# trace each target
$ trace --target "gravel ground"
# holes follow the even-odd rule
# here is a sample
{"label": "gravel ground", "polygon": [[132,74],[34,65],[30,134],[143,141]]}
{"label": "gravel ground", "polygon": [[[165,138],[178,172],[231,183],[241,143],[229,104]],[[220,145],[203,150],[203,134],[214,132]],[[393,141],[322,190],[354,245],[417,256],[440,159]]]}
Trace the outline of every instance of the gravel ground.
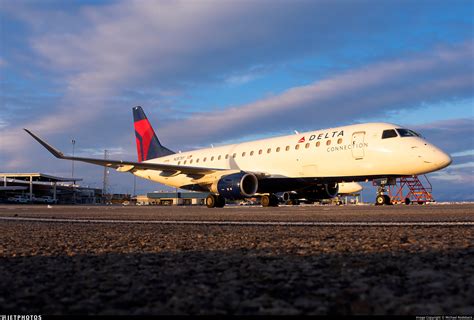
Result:
{"label": "gravel ground", "polygon": [[[301,227],[247,226],[61,223],[0,221],[0,313],[57,314],[344,314],[474,315],[474,228],[470,226],[428,227]],[[367,207],[288,207],[271,210],[252,208],[209,210],[198,208],[153,208],[91,207],[56,207],[48,211],[42,207],[0,207],[0,216],[67,216],[77,218],[95,217],[142,219],[242,219],[298,220],[337,221],[474,221],[473,205],[459,206],[430,206],[388,207],[381,218],[381,208]]]}

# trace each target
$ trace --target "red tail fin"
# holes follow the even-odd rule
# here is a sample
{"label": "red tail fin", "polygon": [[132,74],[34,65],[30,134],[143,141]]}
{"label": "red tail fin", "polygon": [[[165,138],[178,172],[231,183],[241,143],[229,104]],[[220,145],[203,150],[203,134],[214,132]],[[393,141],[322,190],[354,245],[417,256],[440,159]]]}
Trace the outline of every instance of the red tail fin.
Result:
{"label": "red tail fin", "polygon": [[161,157],[176,153],[161,145],[156,135],[143,110],[140,106],[138,106],[133,108],[134,125],[135,131],[137,149],[138,159],[139,162],[155,158]]}

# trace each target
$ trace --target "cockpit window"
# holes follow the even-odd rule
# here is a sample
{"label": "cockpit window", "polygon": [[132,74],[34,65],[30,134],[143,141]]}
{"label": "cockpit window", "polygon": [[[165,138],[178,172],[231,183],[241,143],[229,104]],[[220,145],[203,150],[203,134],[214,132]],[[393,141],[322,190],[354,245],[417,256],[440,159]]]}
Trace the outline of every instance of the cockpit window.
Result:
{"label": "cockpit window", "polygon": [[391,130],[384,130],[382,135],[382,139],[384,139],[396,137],[398,136],[395,130],[393,129],[389,129]]}
{"label": "cockpit window", "polygon": [[421,136],[417,133],[413,131],[408,129],[398,128],[396,129],[398,133],[401,137],[419,137]]}

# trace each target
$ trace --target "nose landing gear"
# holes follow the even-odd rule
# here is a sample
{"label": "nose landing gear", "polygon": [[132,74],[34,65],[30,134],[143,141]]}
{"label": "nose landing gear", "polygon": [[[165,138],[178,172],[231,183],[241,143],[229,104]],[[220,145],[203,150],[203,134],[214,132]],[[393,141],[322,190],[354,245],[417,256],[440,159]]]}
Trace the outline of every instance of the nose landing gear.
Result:
{"label": "nose landing gear", "polygon": [[395,179],[386,178],[388,179],[384,179],[374,180],[373,183],[376,186],[378,186],[377,191],[377,195],[375,203],[375,205],[393,205],[392,200],[389,195],[386,194],[387,191],[386,188],[387,185],[391,185],[396,183]]}
{"label": "nose landing gear", "polygon": [[392,205],[391,200],[389,196],[384,194],[378,194],[376,198],[376,205]]}

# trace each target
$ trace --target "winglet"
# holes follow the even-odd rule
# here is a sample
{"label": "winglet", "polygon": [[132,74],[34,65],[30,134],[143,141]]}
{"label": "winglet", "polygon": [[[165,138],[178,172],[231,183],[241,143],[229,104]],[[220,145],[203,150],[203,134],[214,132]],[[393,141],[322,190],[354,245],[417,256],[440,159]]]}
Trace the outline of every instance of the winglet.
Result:
{"label": "winglet", "polygon": [[56,149],[52,146],[47,143],[27,129],[25,128],[23,129],[29,134],[42,145],[50,152],[51,152],[55,157],[63,159],[66,158],[63,153]]}

